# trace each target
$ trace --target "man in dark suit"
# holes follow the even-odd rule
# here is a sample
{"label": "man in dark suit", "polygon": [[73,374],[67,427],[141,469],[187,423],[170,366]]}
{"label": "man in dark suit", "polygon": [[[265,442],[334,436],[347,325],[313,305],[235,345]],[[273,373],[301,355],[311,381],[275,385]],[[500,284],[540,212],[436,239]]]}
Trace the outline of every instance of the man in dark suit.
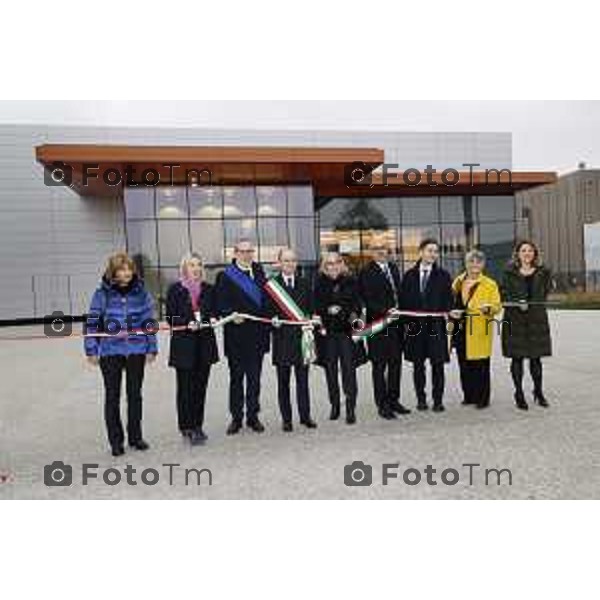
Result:
{"label": "man in dark suit", "polygon": [[297,274],[297,258],[294,251],[288,248],[280,250],[278,257],[280,272],[274,279],[274,288],[268,287],[273,312],[275,316],[273,320],[274,327],[272,337],[272,360],[277,370],[278,398],[284,431],[289,432],[293,431],[292,418],[292,409],[290,401],[290,381],[292,368],[295,374],[297,403],[300,423],[308,428],[317,428],[316,423],[312,420],[310,412],[309,379],[309,365],[306,361],[302,351],[302,328],[298,326],[280,324],[278,319],[295,320],[299,316],[304,319],[311,319],[313,307],[310,282]]}
{"label": "man in dark suit", "polygon": [[[444,411],[443,398],[445,382],[444,364],[449,361],[449,352],[445,316],[438,317],[408,317],[404,319],[405,347],[404,357],[413,363],[413,376],[418,410],[428,410],[425,388],[426,381],[425,362],[428,358],[431,364],[433,409],[437,413]],[[437,265],[439,253],[439,243],[434,239],[429,238],[423,240],[419,246],[420,258],[415,265],[405,273],[400,290],[400,310],[448,313],[452,307],[452,299],[451,278],[449,273]]]}
{"label": "man in dark suit", "polygon": [[[245,407],[247,426],[259,433],[265,430],[259,419],[260,406],[259,402],[261,373],[264,355],[269,349],[269,325],[236,317],[233,322],[224,325],[224,352],[227,357],[230,374],[229,404],[232,420],[227,430],[228,436],[238,433],[242,427]],[[218,313],[221,317],[236,313],[245,313],[269,318],[268,302],[263,288],[267,280],[262,266],[253,260],[255,249],[250,240],[242,239],[235,244],[234,258],[232,262],[217,278],[215,294]]]}
{"label": "man in dark suit", "polygon": [[[400,403],[400,388],[402,361],[403,330],[396,320],[382,331],[368,338],[369,358],[372,364],[372,377],[375,402],[380,416],[385,419],[395,419],[397,414],[407,414],[411,411]],[[371,248],[373,260],[364,267],[359,276],[359,287],[362,298],[366,306],[367,324],[386,317],[391,309],[398,308],[398,299],[401,282],[400,272],[395,262],[389,261],[387,248],[381,243]]]}

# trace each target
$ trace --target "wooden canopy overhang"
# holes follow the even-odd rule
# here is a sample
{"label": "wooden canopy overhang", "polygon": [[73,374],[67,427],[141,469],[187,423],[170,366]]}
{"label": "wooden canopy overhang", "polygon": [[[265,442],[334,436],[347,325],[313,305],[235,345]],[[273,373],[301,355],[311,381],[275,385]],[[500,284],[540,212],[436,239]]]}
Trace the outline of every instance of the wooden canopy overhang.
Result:
{"label": "wooden canopy overhang", "polygon": [[68,185],[81,196],[103,197],[118,195],[124,184],[131,183],[141,184],[159,181],[167,185],[197,184],[230,185],[258,184],[262,185],[311,184],[317,197],[352,196],[396,196],[464,194],[505,194],[535,186],[555,182],[558,176],[552,172],[527,172],[461,171],[457,178],[453,175],[444,180],[441,172],[427,178],[424,174],[416,186],[414,174],[374,172],[361,183],[355,184],[349,180],[349,173],[357,166],[363,165],[366,173],[384,164],[384,151],[376,148],[277,147],[245,147],[223,146],[206,147],[101,145],[79,144],[46,144],[35,148],[37,160],[50,174],[63,163],[63,184]]}

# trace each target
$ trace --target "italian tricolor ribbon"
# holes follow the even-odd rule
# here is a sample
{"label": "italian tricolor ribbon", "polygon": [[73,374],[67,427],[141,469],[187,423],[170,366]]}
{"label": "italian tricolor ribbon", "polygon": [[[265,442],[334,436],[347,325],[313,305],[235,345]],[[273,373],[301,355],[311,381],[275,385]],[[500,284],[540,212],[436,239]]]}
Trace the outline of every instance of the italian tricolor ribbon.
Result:
{"label": "italian tricolor ribbon", "polygon": [[[299,322],[306,321],[310,322],[309,318],[302,310],[281,284],[274,279],[270,279],[264,286],[266,292],[289,320]],[[301,351],[304,363],[308,364],[316,360],[314,336],[311,326],[302,327],[301,342]]]}
{"label": "italian tricolor ribbon", "polygon": [[432,312],[422,311],[397,310],[391,309],[388,313],[359,329],[354,331],[351,336],[354,342],[376,335],[384,330],[394,321],[402,317],[427,318],[427,317],[436,318],[445,318],[448,314],[447,312],[435,311]]}

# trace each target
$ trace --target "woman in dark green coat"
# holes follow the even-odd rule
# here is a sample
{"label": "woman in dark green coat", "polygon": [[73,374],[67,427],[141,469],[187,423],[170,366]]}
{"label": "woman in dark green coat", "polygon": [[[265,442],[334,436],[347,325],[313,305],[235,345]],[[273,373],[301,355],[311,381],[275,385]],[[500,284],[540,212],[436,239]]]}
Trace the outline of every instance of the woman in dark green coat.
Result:
{"label": "woman in dark green coat", "polygon": [[541,358],[552,354],[551,336],[547,311],[545,303],[552,286],[552,281],[550,271],[540,264],[539,251],[536,245],[529,241],[521,241],[515,248],[512,263],[504,274],[502,285],[502,297],[506,307],[502,331],[502,347],[504,356],[511,358],[511,373],[515,389],[515,401],[518,408],[524,410],[528,409],[523,390],[523,381],[524,359],[529,359],[529,366],[534,388],[533,393],[534,401],[543,407],[548,407],[548,403],[543,393],[542,378],[542,365]]}

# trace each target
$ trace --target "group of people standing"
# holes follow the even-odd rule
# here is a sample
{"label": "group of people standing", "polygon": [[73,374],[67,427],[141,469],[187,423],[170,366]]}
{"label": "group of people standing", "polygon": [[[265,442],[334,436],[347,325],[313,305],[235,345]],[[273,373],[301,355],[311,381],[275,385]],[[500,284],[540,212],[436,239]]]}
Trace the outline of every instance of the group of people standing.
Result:
{"label": "group of people standing", "polygon": [[[231,264],[218,276],[214,286],[205,281],[202,257],[193,253],[181,259],[180,279],[169,288],[166,301],[166,315],[170,330],[169,365],[175,369],[177,419],[180,432],[193,445],[203,444],[208,439],[203,429],[205,404],[211,366],[220,360],[215,328],[223,326],[223,348],[229,370],[229,435],[236,435],[244,425],[258,434],[265,429],[259,417],[262,368],[265,354],[270,351],[277,375],[277,391],[283,431],[293,431],[290,381],[294,373],[299,423],[309,429],[318,427],[311,415],[309,376],[311,362],[324,367],[332,421],[340,419],[344,395],[346,424],[355,424],[358,393],[356,368],[367,362],[371,362],[373,394],[379,416],[389,421],[412,411],[400,402],[402,359],[412,362],[417,410],[444,411],[445,367],[454,348],[458,357],[463,403],[482,408],[489,406],[491,393],[490,366],[494,333],[501,329],[503,355],[510,357],[516,407],[529,409],[523,388],[524,361],[528,358],[533,384],[533,399],[541,406],[549,406],[543,392],[541,358],[552,354],[546,300],[552,284],[549,271],[541,265],[537,247],[531,241],[519,242],[500,286],[485,273],[485,255],[476,249],[466,254],[464,272],[454,279],[438,264],[439,246],[435,239],[424,239],[419,247],[419,261],[403,275],[383,244],[371,248],[373,259],[355,276],[350,273],[340,253],[324,254],[314,285],[298,273],[296,253],[290,248],[279,251],[277,276],[268,280],[262,266],[254,260],[255,248],[248,239],[237,242]],[[134,262],[123,252],[110,257],[100,286],[94,293],[86,323],[85,352],[89,361],[100,366],[105,386],[105,419],[111,451],[116,457],[124,453],[125,436],[120,417],[121,379],[125,372],[128,407],[127,436],[130,447],[143,451],[149,446],[142,436],[142,387],[145,363],[155,360],[157,352],[156,333],[139,330],[154,316],[153,299],[137,275]],[[125,335],[111,335],[111,324],[130,328]],[[427,362],[431,372],[431,405],[426,394]],[[495,318],[504,309],[502,322]]]}

